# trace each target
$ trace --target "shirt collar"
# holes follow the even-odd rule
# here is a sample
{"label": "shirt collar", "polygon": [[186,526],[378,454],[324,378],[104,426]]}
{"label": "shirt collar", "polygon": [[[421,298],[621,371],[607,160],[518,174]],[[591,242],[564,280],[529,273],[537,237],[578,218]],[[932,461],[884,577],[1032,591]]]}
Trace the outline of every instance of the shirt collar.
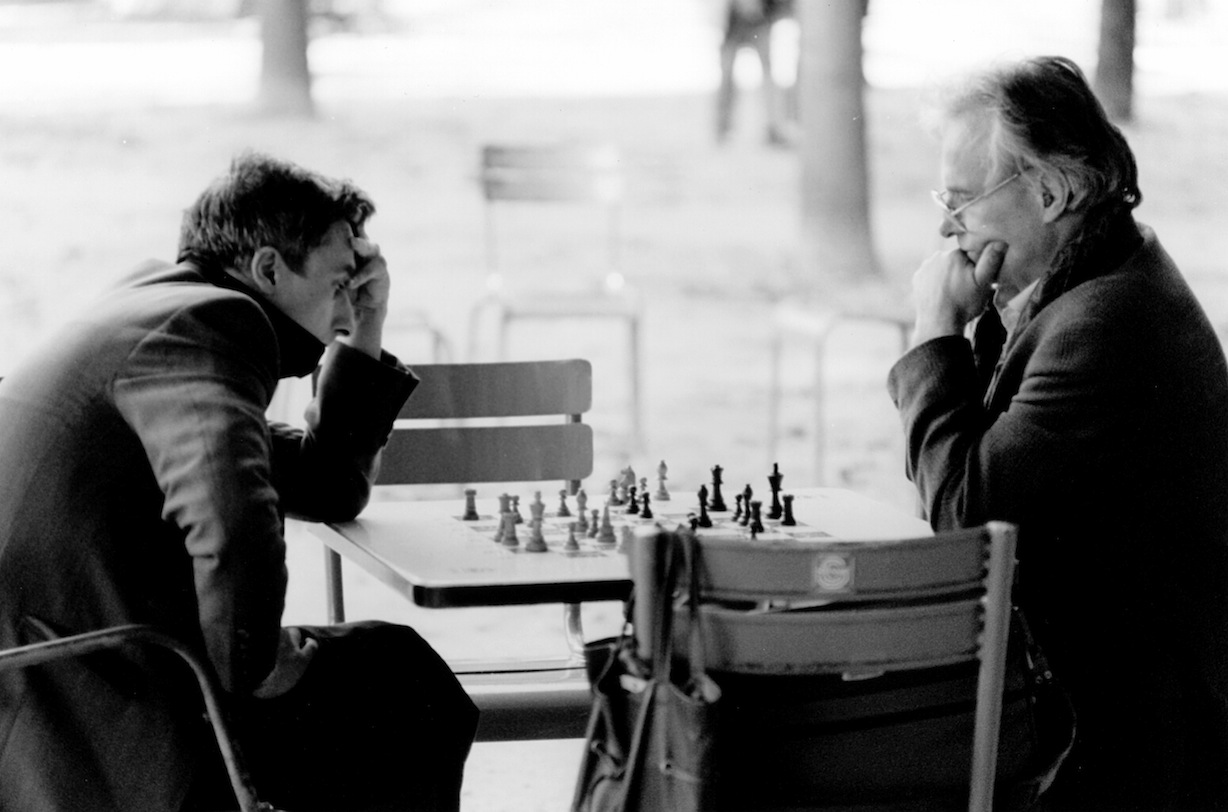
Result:
{"label": "shirt collar", "polygon": [[1015,330],[1024,308],[1041,280],[1036,279],[1008,301],[1001,303],[997,294],[995,292],[994,304],[1007,335],[1008,340]]}

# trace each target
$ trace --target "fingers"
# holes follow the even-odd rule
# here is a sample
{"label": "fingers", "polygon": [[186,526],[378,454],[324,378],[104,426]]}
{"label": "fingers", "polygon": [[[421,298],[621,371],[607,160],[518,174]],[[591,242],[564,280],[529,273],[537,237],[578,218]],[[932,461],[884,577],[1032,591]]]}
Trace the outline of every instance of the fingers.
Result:
{"label": "fingers", "polygon": [[978,287],[984,288],[996,283],[1006,254],[1006,244],[999,242],[992,242],[985,246],[978,259],[973,270],[974,281]]}
{"label": "fingers", "polygon": [[387,266],[380,252],[379,246],[363,237],[353,237],[351,241],[351,247],[355,254],[358,261],[358,269],[350,281],[350,289],[358,289],[374,278],[387,273]]}

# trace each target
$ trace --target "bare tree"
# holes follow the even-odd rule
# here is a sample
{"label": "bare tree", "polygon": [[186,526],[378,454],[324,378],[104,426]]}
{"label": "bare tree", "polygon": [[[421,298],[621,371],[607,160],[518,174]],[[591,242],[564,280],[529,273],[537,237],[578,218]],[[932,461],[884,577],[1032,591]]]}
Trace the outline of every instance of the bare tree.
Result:
{"label": "bare tree", "polygon": [[862,26],[865,4],[857,2],[819,2],[804,0],[795,5],[801,33],[799,97],[803,253],[805,270],[833,279],[879,278],[882,272],[874,252],[869,213],[869,185],[865,124]]}
{"label": "bare tree", "polygon": [[1094,80],[1094,89],[1110,117],[1119,121],[1127,122],[1133,119],[1133,88],[1135,32],[1136,24],[1136,0],[1102,0],[1098,49],[1098,60]]}
{"label": "bare tree", "polygon": [[307,0],[260,0],[262,40],[262,63],[260,87],[260,104],[264,111],[276,114],[310,116],[314,111],[311,90],[311,76],[308,61],[308,15]]}

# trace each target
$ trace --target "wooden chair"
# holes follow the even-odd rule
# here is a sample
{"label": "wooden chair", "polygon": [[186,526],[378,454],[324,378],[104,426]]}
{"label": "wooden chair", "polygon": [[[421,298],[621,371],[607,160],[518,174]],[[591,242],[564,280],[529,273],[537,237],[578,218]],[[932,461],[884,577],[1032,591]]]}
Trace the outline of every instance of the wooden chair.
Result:
{"label": "wooden chair", "polygon": [[[471,308],[468,345],[471,361],[479,358],[481,324],[489,312],[495,321],[496,359],[506,360],[510,327],[517,320],[602,319],[620,321],[625,325],[627,337],[626,367],[628,372],[632,440],[638,444],[642,439],[641,350],[640,341],[643,306],[640,295],[627,284],[621,269],[621,228],[624,181],[621,152],[610,144],[494,145],[482,147],[480,181],[485,207],[484,240],[487,271],[486,294]],[[513,230],[499,226],[512,213],[538,212],[545,207],[593,211],[594,235],[603,247],[597,262],[589,261],[590,267],[559,267],[546,282],[532,285],[517,284],[508,272],[504,245]],[[516,244],[528,242],[522,237]]]}
{"label": "wooden chair", "polygon": [[909,348],[913,323],[912,314],[886,307],[880,310],[812,307],[783,301],[773,310],[770,346],[767,448],[769,462],[777,459],[784,386],[782,375],[785,347],[787,343],[803,343],[813,352],[813,451],[814,481],[818,484],[824,483],[827,459],[826,392],[828,342],[836,330],[843,326],[858,324],[883,326],[897,335],[901,354]]}
{"label": "wooden chair", "polygon": [[0,671],[34,666],[88,655],[99,651],[137,645],[151,645],[167,649],[178,655],[191,668],[203,696],[206,714],[213,728],[241,812],[270,812],[271,806],[259,801],[231,738],[219,702],[220,691],[213,673],[193,651],[172,636],[150,625],[131,624],[47,640],[0,651]]}
{"label": "wooden chair", "polygon": [[[707,671],[724,679],[817,675],[839,675],[838,683],[979,660],[968,809],[989,810],[993,802],[1011,609],[1010,597],[1015,561],[1016,528],[994,521],[984,527],[898,541],[765,541],[758,543],[697,536],[700,623]],[[632,556],[637,599],[641,596],[640,584],[655,578],[650,569],[634,563],[649,556]],[[686,609],[676,609],[674,629],[686,629]],[[802,765],[803,773],[835,768],[830,764]],[[670,544],[681,544],[685,534],[662,533]],[[788,770],[776,771],[772,780],[788,781]]]}
{"label": "wooden chair", "polygon": [[[454,484],[539,482],[558,480],[574,495],[593,468],[593,433],[582,417],[592,406],[592,374],[590,362],[580,359],[538,361],[418,365],[413,368],[421,382],[406,404],[383,455],[376,487]],[[579,604],[564,606],[564,625],[571,655],[566,659],[527,662],[463,663],[455,667],[483,713],[479,737],[485,740],[529,738],[562,738],[582,735],[588,704],[587,684],[582,661],[583,639]],[[325,548],[327,609],[331,623],[345,622],[340,555]]]}

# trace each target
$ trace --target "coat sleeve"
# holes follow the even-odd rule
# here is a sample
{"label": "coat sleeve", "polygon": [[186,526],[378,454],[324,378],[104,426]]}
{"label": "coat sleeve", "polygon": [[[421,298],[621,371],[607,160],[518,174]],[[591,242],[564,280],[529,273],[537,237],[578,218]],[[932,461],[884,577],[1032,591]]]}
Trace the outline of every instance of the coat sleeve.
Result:
{"label": "coat sleeve", "polygon": [[322,365],[316,387],[316,395],[306,413],[307,431],[273,423],[272,434],[275,486],[282,500],[283,511],[313,521],[346,521],[355,517],[365,506],[378,471],[379,453],[389,438],[397,414],[419,381],[411,372],[387,352],[378,360],[338,342],[329,349]]}
{"label": "coat sleeve", "polygon": [[270,439],[264,412],[277,379],[276,341],[267,319],[251,299],[237,296],[213,299],[182,309],[147,334],[135,347],[114,383],[117,408],[141,442],[164,498],[162,520],[178,528],[191,561],[201,630],[207,652],[224,688],[241,694],[252,691],[273,667],[287,579],[279,502],[270,469]]}
{"label": "coat sleeve", "polygon": [[1137,356],[1106,340],[1106,327],[1093,319],[1055,319],[1017,358],[1018,370],[1003,370],[1019,381],[1008,403],[991,410],[985,406],[969,343],[961,337],[942,337],[915,347],[891,369],[887,388],[901,415],[906,439],[908,476],[917,487],[932,526],[937,530],[976,525],[992,519],[1020,522],[1034,520],[1058,499],[1077,498],[1077,489],[1089,482],[1085,472],[1103,465],[1108,448],[1129,438],[1129,415],[1140,407],[1139,382],[1128,367]]}

